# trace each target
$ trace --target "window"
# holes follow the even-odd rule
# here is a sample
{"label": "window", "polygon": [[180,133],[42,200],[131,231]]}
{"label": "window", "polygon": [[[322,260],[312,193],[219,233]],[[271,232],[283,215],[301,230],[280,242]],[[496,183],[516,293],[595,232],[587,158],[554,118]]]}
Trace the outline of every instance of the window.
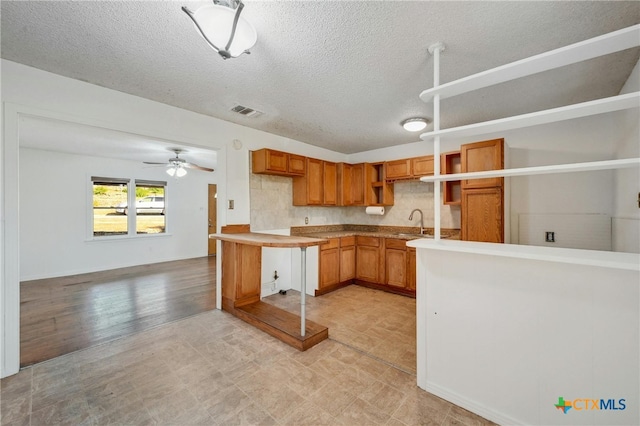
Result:
{"label": "window", "polygon": [[128,224],[127,217],[118,213],[122,213],[118,209],[127,204],[129,179],[92,177],[93,195],[93,236],[101,236],[124,235],[128,235]]}
{"label": "window", "polygon": [[165,232],[165,192],[166,182],[157,182],[136,180],[136,187],[135,191],[136,197],[136,234],[152,234]]}
{"label": "window", "polygon": [[[165,205],[166,182],[157,181],[135,180],[134,184],[128,179],[114,178],[92,177],[93,237],[121,235],[146,234],[157,234],[166,232]],[[135,208],[130,207],[132,201]]]}

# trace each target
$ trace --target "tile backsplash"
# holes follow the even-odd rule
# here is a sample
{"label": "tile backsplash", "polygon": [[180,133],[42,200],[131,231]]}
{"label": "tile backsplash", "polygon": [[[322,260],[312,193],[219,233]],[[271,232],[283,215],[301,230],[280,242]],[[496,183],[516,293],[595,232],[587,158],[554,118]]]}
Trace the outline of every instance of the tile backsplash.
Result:
{"label": "tile backsplash", "polygon": [[[424,227],[434,227],[433,212],[433,184],[416,181],[404,182],[396,182],[394,186],[395,205],[385,207],[385,214],[381,216],[369,215],[365,213],[365,207],[301,207],[292,205],[292,178],[266,175],[261,175],[250,173],[250,203],[251,229],[255,231],[278,229],[286,229],[292,226],[305,226],[305,217],[309,218],[309,225],[348,224],[378,225],[393,226],[418,226],[418,216],[414,216],[413,222],[408,220],[411,211],[416,208],[421,209],[424,215]],[[444,205],[441,209],[441,228],[460,228],[460,207]]]}

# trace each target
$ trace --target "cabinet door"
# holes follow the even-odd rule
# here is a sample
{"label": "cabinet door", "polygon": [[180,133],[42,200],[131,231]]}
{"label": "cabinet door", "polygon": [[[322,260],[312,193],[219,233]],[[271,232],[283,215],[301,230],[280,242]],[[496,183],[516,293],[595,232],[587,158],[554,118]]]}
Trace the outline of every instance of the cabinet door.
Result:
{"label": "cabinet door", "polygon": [[320,251],[319,280],[319,287],[323,288],[328,286],[337,284],[339,281],[339,248],[334,248]]}
{"label": "cabinet door", "polygon": [[351,191],[352,181],[352,172],[353,166],[349,164],[345,163],[337,163],[337,178],[338,206],[348,206],[352,205],[352,195]]}
{"label": "cabinet door", "polygon": [[365,180],[364,173],[364,163],[356,164],[351,166],[351,205],[358,206],[365,206],[365,195],[364,184]]}
{"label": "cabinet door", "polygon": [[434,175],[434,159],[433,155],[429,156],[417,157],[411,159],[412,165],[412,169],[413,177],[418,177],[430,175]]}
{"label": "cabinet door", "polygon": [[337,205],[337,168],[336,163],[324,161],[323,164],[323,205]]}
{"label": "cabinet door", "polygon": [[290,175],[297,175],[304,176],[306,169],[306,158],[302,156],[294,154],[289,154],[288,167],[288,171]]}
{"label": "cabinet door", "polygon": [[293,178],[293,206],[322,205],[324,193],[323,186],[323,161],[311,158],[306,158],[306,175]]}
{"label": "cabinet door", "polygon": [[356,259],[356,249],[354,245],[349,246],[340,246],[340,255],[339,266],[340,272],[339,277],[339,281],[343,282],[351,280],[355,278],[356,270],[355,271]]}
{"label": "cabinet door", "polygon": [[288,154],[283,152],[271,150],[266,148],[252,152],[252,172],[258,174],[288,175],[287,164]]}
{"label": "cabinet door", "polygon": [[399,160],[385,162],[385,180],[407,179],[412,176],[411,165],[411,159],[403,159]]}
{"label": "cabinet door", "polygon": [[503,212],[503,195],[501,186],[492,188],[476,189],[462,191],[461,228],[461,240],[472,241],[501,243],[504,241]]}
{"label": "cabinet door", "polygon": [[409,290],[416,291],[416,248],[410,247],[407,250],[407,275],[406,288]]}
{"label": "cabinet door", "polygon": [[385,262],[386,284],[395,287],[406,288],[406,269],[407,265],[406,256],[406,249],[391,249],[387,248],[385,251]]}
{"label": "cabinet door", "polygon": [[[462,173],[480,171],[504,169],[503,151],[504,139],[497,139],[475,143],[461,145],[461,161]],[[462,181],[462,189],[472,189],[494,187],[503,185],[503,177],[498,178],[492,178],[465,180]]]}
{"label": "cabinet door", "polygon": [[378,283],[379,261],[379,247],[363,246],[358,245],[356,249],[356,278],[365,281],[374,283]]}

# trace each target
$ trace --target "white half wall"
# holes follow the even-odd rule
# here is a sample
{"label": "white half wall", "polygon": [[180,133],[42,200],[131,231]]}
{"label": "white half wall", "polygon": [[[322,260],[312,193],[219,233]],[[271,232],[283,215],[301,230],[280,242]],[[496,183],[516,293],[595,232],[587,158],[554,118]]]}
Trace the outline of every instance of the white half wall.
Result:
{"label": "white half wall", "polygon": [[[574,264],[551,260],[558,252],[548,248],[457,242],[450,243],[465,251],[421,248],[417,241],[418,386],[500,424],[585,425],[628,425],[640,423],[640,276],[637,257],[625,253],[595,252],[566,249],[582,264]],[[569,401],[580,399],[615,400],[618,410],[584,410],[584,401],[565,414],[554,406],[560,396]],[[614,260],[621,255],[629,270],[587,265],[595,260]],[[529,251],[532,258],[513,257],[521,252]],[[620,411],[622,398],[627,408]]]}

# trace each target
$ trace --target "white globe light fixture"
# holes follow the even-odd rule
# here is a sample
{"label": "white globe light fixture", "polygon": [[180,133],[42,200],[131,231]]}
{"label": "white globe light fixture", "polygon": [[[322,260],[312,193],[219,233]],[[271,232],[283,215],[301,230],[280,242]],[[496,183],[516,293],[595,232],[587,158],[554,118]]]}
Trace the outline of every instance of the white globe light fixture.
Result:
{"label": "white globe light fixture", "polygon": [[420,131],[426,128],[428,121],[427,119],[419,117],[414,117],[403,121],[401,124],[405,130],[412,132]]}
{"label": "white globe light fixture", "polygon": [[257,34],[255,29],[245,18],[240,16],[244,6],[241,0],[213,0],[214,4],[201,7],[194,12],[183,6],[182,10],[190,17],[199,33],[212,48],[224,59],[235,58],[245,53],[250,54],[249,49],[254,46],[257,40]]}

